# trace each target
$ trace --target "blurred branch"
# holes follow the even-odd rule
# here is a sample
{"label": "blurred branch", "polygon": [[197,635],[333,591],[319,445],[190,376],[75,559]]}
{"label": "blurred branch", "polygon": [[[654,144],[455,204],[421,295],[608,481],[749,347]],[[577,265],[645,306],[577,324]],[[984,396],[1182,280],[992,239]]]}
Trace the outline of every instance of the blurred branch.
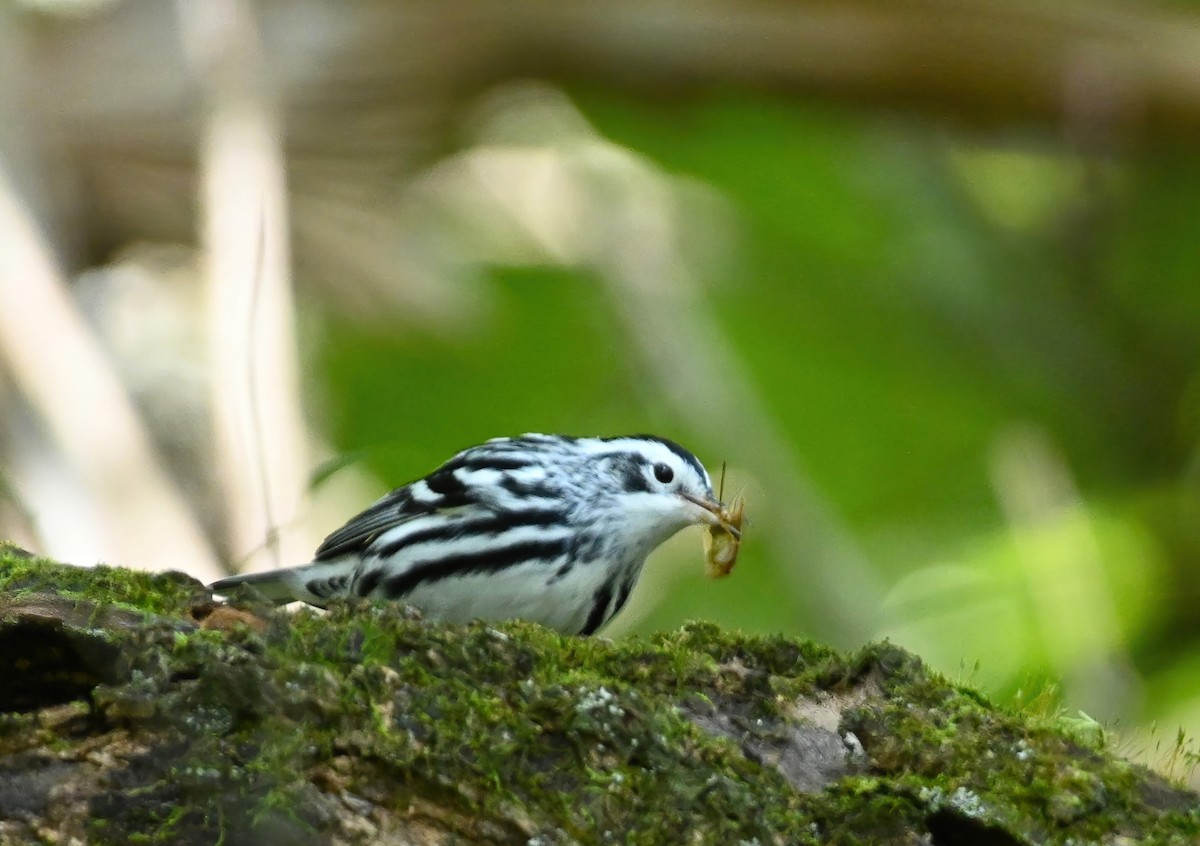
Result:
{"label": "blurred branch", "polygon": [[67,292],[66,285],[35,222],[9,180],[5,160],[0,155],[0,232],[4,233],[5,248],[0,251],[0,358],[76,470],[101,516],[107,543],[98,552],[104,557],[138,567],[159,567],[164,550],[171,550],[172,563],[199,575],[216,573],[209,548],[175,486],[163,472],[146,433],[126,393]]}
{"label": "blurred branch", "polygon": [[1041,4],[963,0],[901,0],[897,2],[809,0],[805,2],[533,4],[528,16],[511,14],[513,39],[526,41],[518,55],[523,71],[623,80],[636,88],[682,94],[715,85],[736,85],[786,94],[815,95],[986,127],[1035,125],[1104,143],[1164,145],[1189,144],[1200,125],[1200,19],[1190,15],[1107,4]]}
{"label": "blurred branch", "polygon": [[[488,88],[520,76],[618,85],[654,97],[687,98],[730,86],[799,97],[819,97],[980,127],[1035,127],[1089,146],[1119,148],[1189,144],[1200,129],[1200,17],[1174,12],[1091,4],[1064,7],[950,0],[739,2],[483,2],[331,3],[326,0],[259,3],[263,65],[284,120],[298,273],[330,280],[330,300],[423,317],[412,295],[394,284],[402,259],[385,237],[396,188],[413,171],[445,151],[459,104]],[[101,251],[126,242],[132,234],[186,240],[194,229],[189,191],[206,94],[198,88],[172,34],[177,24],[167,4],[127,0],[101,15],[38,29],[30,77],[38,80],[38,105],[51,132],[70,147],[70,162],[91,193],[90,244]],[[433,313],[447,305],[429,290],[426,309]]]}
{"label": "blurred branch", "polygon": [[770,516],[761,522],[779,561],[804,561],[804,567],[784,567],[778,575],[804,606],[806,626],[840,642],[857,643],[876,636],[883,590],[880,577],[859,546],[857,538],[836,507],[810,478],[779,426],[742,356],[711,310],[702,292],[704,279],[696,272],[678,228],[686,210],[678,188],[644,163],[632,159],[619,168],[609,161],[606,176],[617,188],[603,193],[616,195],[586,230],[597,233],[593,256],[617,314],[659,396],[689,428],[701,433],[707,443],[753,468],[770,495],[754,505]]}
{"label": "blurred branch", "polygon": [[232,549],[238,554],[265,544],[274,567],[306,558],[314,542],[305,532],[278,533],[280,522],[291,523],[309,466],[306,429],[299,403],[298,358],[289,267],[285,167],[274,99],[265,70],[252,3],[241,0],[215,0],[200,4],[179,2],[182,44],[207,97],[200,154],[209,317],[210,380],[218,470]]}
{"label": "blurred branch", "polygon": [[[637,89],[682,95],[716,85],[736,85],[791,94],[820,96],[924,113],[976,125],[1038,124],[1058,129],[1092,117],[1126,139],[1155,144],[1184,144],[1200,123],[1200,17],[1179,12],[1106,3],[1052,5],[974,0],[804,0],[678,4],[667,0],[553,3],[531,0],[497,4],[477,1],[342,4],[307,1],[260,4],[264,37],[285,101],[303,110],[341,111],[405,99],[411,108],[422,102],[408,94],[425,78],[425,104],[523,75],[622,83]],[[108,87],[121,69],[95,74],[104,43],[135,38],[166,21],[143,0],[126,0],[118,15],[63,26],[48,36],[57,73],[49,81],[62,97],[47,105],[65,117],[102,118],[98,111],[148,114],[182,95],[180,57],[167,51],[143,55],[165,63],[157,80],[142,80],[125,92]],[[295,127],[313,140],[335,138],[337,128],[305,122]],[[380,140],[381,125],[357,140],[363,150]],[[361,96],[336,102],[328,94],[356,89]],[[297,23],[325,26],[319,37]],[[99,44],[80,39],[85,34],[102,36]],[[314,48],[324,62],[311,69]],[[414,111],[412,127],[425,124]]]}

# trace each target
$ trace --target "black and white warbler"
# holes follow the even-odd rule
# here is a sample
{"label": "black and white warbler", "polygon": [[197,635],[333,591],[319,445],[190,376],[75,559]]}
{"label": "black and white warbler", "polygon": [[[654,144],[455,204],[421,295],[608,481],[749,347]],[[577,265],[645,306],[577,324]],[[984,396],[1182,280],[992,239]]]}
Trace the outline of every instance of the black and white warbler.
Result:
{"label": "black and white warbler", "polygon": [[334,597],[355,596],[402,601],[419,609],[429,618],[455,622],[523,618],[569,634],[593,634],[625,605],[650,552],[681,529],[692,524],[719,525],[737,535],[714,494],[708,472],[693,454],[672,440],[646,435],[605,438],[528,434],[513,438],[500,438],[466,449],[423,478],[392,491],[325,539],[311,563],[283,570],[220,579],[210,587],[219,594],[248,583],[279,604],[299,600],[321,607]]}

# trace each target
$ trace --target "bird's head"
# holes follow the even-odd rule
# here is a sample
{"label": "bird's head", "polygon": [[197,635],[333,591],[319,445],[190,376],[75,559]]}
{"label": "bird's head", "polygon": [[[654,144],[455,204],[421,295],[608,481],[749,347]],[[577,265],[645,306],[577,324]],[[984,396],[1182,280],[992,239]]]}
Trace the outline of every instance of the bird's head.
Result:
{"label": "bird's head", "polygon": [[686,526],[697,524],[722,525],[735,534],[740,533],[726,521],[722,505],[714,494],[710,476],[696,456],[675,442],[654,436],[640,435],[589,440],[585,446],[604,481],[604,502],[611,517],[618,521],[617,530],[637,538],[652,549]]}

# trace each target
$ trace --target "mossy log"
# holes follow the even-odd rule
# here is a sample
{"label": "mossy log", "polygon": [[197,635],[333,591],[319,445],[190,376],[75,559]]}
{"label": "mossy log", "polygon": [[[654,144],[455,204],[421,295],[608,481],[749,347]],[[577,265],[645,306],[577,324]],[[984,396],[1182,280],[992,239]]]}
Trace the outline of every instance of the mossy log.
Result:
{"label": "mossy log", "polygon": [[244,600],[218,606],[202,585],[181,574],[69,567],[0,547],[0,843],[321,844],[868,844],[1072,844],[1194,843],[1200,841],[1200,797],[1106,751],[1045,717],[1009,711],[927,670],[917,658],[885,642],[847,656],[793,637],[748,637],[701,623],[645,639],[574,638],[527,624],[449,626],[426,622],[398,605],[346,604],[324,613],[275,611]]}

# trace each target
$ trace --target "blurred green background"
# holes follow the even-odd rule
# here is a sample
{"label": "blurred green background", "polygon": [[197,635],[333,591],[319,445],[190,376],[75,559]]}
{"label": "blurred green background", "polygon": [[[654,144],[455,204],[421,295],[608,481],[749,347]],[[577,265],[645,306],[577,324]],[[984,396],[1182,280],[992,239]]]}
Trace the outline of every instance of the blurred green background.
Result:
{"label": "blurred green background", "polygon": [[[915,3],[762,5],[827,54],[770,41],[770,21],[736,5],[645,18],[580,3],[566,19],[540,6],[484,23],[502,33],[471,41],[472,6],[452,38],[430,9],[393,22],[391,7],[364,4],[350,13],[319,2],[245,4],[228,67],[195,48],[195,21],[133,0],[98,4],[102,13],[45,22],[20,3],[0,8],[10,73],[0,91],[0,161],[19,190],[36,169],[12,167],[28,152],[54,189],[22,195],[42,222],[77,289],[89,268],[167,265],[149,274],[191,290],[222,218],[195,180],[222,150],[203,121],[262,94],[237,76],[278,86],[263,136],[275,132],[290,224],[296,327],[303,419],[317,441],[306,494],[315,497],[353,469],[367,480],[306,526],[319,538],[387,489],[422,475],[463,446],[529,430],[591,435],[651,432],[681,441],[746,497],[749,525],[737,570],[719,583],[703,579],[699,531],[685,532],[653,557],[630,606],[605,634],[635,636],[701,618],[744,630],[805,635],[845,647],[887,636],[1007,702],[1050,698],[1120,729],[1132,754],[1161,760],[1179,728],[1200,733],[1200,506],[1197,452],[1200,410],[1200,91],[1193,91],[1200,20],[1142,9]],[[213,437],[172,423],[154,435],[186,491],[209,490],[205,534],[226,564],[240,562],[250,542],[233,538],[202,448]],[[0,530],[54,551],[52,521],[19,470],[19,426],[10,424]],[[160,319],[140,292],[117,336]],[[128,78],[114,77],[126,36],[147,47]],[[762,35],[763,63],[728,33]],[[874,78],[864,56],[913,75]],[[507,39],[518,46],[490,65],[478,55]],[[121,367],[123,380],[144,410],[150,392]],[[137,244],[184,250],[136,262]],[[11,352],[9,397],[19,396],[23,378]],[[859,45],[856,16],[883,22]],[[0,295],[27,283],[0,271]],[[129,360],[166,358],[161,342]],[[99,327],[97,293],[82,306]],[[54,209],[66,181],[75,204]],[[830,15],[847,29],[806,25]]]}

